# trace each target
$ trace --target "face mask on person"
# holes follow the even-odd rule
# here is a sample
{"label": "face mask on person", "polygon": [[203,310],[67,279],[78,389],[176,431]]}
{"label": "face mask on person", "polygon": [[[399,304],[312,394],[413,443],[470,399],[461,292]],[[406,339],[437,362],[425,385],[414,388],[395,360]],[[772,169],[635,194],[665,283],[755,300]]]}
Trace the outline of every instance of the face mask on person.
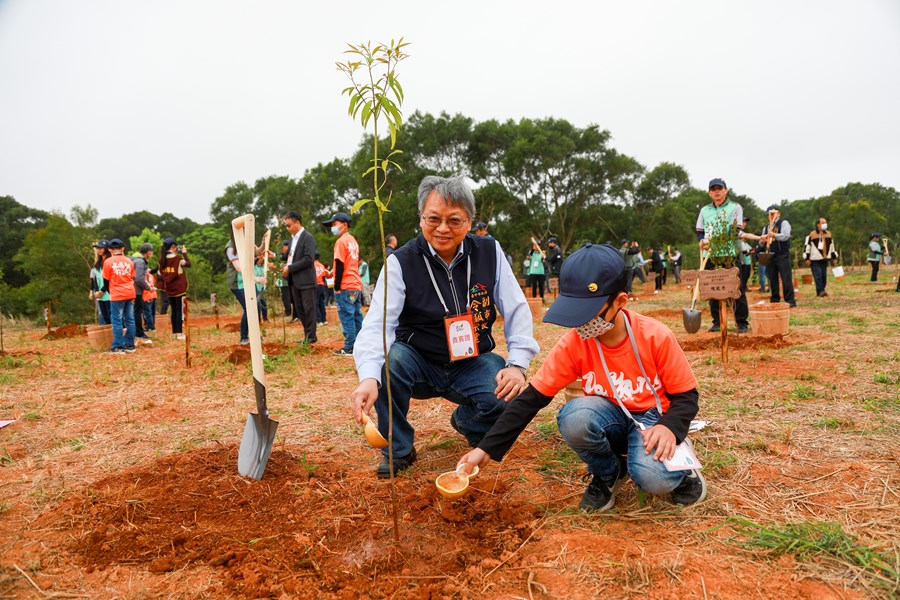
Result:
{"label": "face mask on person", "polygon": [[610,308],[608,308],[601,313],[597,315],[592,319],[583,325],[576,328],[576,331],[582,340],[587,340],[604,335],[614,327],[614,322],[605,321],[605,317]]}
{"label": "face mask on person", "polygon": [[823,223],[822,225],[821,223],[821,228],[823,231],[827,231],[828,227],[828,225],[827,223]]}
{"label": "face mask on person", "polygon": [[333,225],[330,230],[333,235],[338,235],[340,232],[340,228],[337,226],[335,226]]}

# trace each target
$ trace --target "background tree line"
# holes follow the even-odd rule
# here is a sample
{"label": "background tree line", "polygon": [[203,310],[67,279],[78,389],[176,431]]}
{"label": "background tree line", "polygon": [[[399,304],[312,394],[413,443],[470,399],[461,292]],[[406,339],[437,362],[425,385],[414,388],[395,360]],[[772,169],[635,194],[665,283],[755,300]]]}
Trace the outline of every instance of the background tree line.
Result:
{"label": "background tree line", "polygon": [[[475,182],[477,219],[489,223],[491,233],[513,257],[517,273],[532,236],[542,240],[555,235],[566,255],[586,242],[637,240],[645,247],[671,244],[681,247],[687,269],[698,263],[694,229],[699,208],[709,200],[705,189],[692,188],[685,168],[667,161],[650,168],[612,148],[610,133],[593,124],[582,129],[560,118],[476,122],[465,115],[415,113],[411,114],[397,141],[405,153],[397,157],[403,170],[388,171],[389,212],[384,215],[386,231],[394,233],[402,243],[418,234],[417,188],[424,175],[466,175]],[[146,210],[99,220],[95,209],[75,206],[68,217],[32,209],[5,195],[0,198],[0,311],[35,317],[49,301],[60,318],[90,321],[93,307],[87,299],[87,276],[94,239],[118,237],[127,243],[129,255],[145,240],[157,247],[168,235],[187,245],[192,261],[189,296],[201,301],[215,291],[221,299],[230,298],[224,281],[225,253],[232,218],[250,212],[256,216],[258,240],[266,228],[273,229],[273,247],[288,236],[278,218],[288,210],[300,210],[305,227],[315,235],[323,263],[331,264],[334,238],[319,224],[338,210],[346,211],[372,186],[359,175],[368,168],[366,151],[372,140],[363,138],[355,155],[318,164],[299,177],[269,176],[250,184],[238,180],[210,203],[210,222],[202,224],[164,212],[160,216]],[[900,195],[897,190],[876,184],[851,183],[822,197],[779,201],[783,217],[792,222],[794,258],[799,258],[804,238],[819,216],[826,216],[845,264],[864,262],[869,235],[875,230],[897,240]],[[362,254],[376,274],[382,263],[376,212],[368,208],[355,215],[351,231],[359,241]],[[729,196],[743,205],[751,230],[759,231],[766,222],[765,211],[735,186]],[[728,173],[703,174],[703,178],[724,176]]]}

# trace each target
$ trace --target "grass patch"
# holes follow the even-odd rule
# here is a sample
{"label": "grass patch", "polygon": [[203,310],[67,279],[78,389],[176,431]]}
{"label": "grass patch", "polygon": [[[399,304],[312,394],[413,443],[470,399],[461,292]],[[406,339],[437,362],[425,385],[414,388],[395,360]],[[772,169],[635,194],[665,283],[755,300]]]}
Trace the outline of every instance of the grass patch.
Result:
{"label": "grass patch", "polygon": [[764,451],[768,449],[768,445],[765,439],[761,437],[757,437],[752,440],[745,442],[741,443],[739,447],[749,450],[754,451]]}
{"label": "grass patch", "polygon": [[302,469],[307,473],[308,477],[314,477],[319,468],[319,466],[309,460],[305,451],[302,456],[299,460],[299,464]]}
{"label": "grass patch", "polygon": [[835,429],[854,428],[855,424],[852,419],[845,419],[837,417],[824,417],[815,422],[815,426],[826,429]]}
{"label": "grass patch", "polygon": [[548,421],[535,424],[535,430],[537,435],[540,439],[547,440],[555,439],[558,435],[558,426],[556,420],[548,420]]}
{"label": "grass patch", "polygon": [[744,518],[732,517],[730,521],[734,524],[739,536],[730,539],[745,548],[766,550],[776,556],[789,554],[800,560],[814,560],[822,558],[828,558],[853,565],[881,578],[900,579],[900,572],[894,569],[887,559],[871,548],[858,543],[850,536],[844,532],[839,524],[828,522],[804,522],[765,526]]}
{"label": "grass patch", "polygon": [[808,400],[816,398],[815,390],[811,386],[807,386],[799,383],[795,385],[794,389],[791,394],[791,398],[794,400]]}
{"label": "grass patch", "polygon": [[713,450],[706,453],[703,459],[703,467],[707,472],[718,471],[725,471],[735,467],[738,461],[736,456],[729,452],[721,450]]}
{"label": "grass patch", "polygon": [[566,444],[561,444],[555,447],[543,450],[538,454],[538,461],[537,470],[543,474],[567,477],[572,477],[576,475],[582,464],[580,459]]}
{"label": "grass patch", "polygon": [[889,373],[883,372],[878,372],[874,377],[874,382],[879,383],[893,385],[900,383],[900,372],[893,372]]}

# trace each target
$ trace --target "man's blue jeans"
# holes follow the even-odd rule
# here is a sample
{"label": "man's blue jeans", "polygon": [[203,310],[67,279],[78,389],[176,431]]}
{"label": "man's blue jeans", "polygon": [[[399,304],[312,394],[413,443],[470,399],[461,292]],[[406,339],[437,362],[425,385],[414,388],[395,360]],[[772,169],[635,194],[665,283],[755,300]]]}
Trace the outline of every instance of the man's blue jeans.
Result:
{"label": "man's blue jeans", "polygon": [[362,292],[357,290],[342,290],[335,294],[339,318],[341,323],[344,340],[344,344],[343,349],[347,352],[352,352],[354,347],[356,338],[362,325],[361,300],[362,296]]}
{"label": "man's blue jeans", "polygon": [[[414,429],[407,420],[411,398],[424,399],[436,397],[443,397],[459,405],[454,411],[453,416],[457,426],[470,443],[477,443],[490,429],[505,409],[505,403],[495,396],[497,374],[505,364],[504,358],[491,352],[467,359],[446,364],[437,364],[426,361],[413,347],[402,342],[394,342],[390,347],[388,358],[393,409],[393,449],[395,458],[408,455],[414,448]],[[389,422],[385,368],[382,368],[382,383],[375,406],[378,417],[379,432],[387,439]],[[386,457],[389,451],[385,447],[382,452]]]}
{"label": "man's blue jeans", "polygon": [[[128,348],[133,350],[135,337],[134,304],[134,300],[130,300],[110,301],[111,320],[113,335],[113,340],[111,349],[115,350]],[[123,326],[126,331],[123,336]]]}
{"label": "man's blue jeans", "polygon": [[[673,491],[683,480],[685,471],[669,472],[661,461],[655,461],[643,446],[643,437],[639,428],[614,402],[599,396],[577,397],[564,405],[557,415],[559,431],[565,441],[587,465],[589,472],[610,481],[615,476],[619,455],[626,455],[628,473],[639,488],[654,495],[661,495]],[[658,410],[654,408],[644,413],[631,413],[648,429],[659,420]]]}

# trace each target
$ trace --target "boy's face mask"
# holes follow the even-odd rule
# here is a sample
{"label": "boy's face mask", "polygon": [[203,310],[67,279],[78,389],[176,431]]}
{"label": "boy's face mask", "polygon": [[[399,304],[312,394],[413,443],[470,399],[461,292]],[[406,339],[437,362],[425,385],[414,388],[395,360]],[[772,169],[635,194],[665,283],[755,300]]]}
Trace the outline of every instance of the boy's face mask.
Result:
{"label": "boy's face mask", "polygon": [[331,232],[333,235],[337,235],[340,233],[340,229],[338,226],[334,225],[331,228]]}
{"label": "boy's face mask", "polygon": [[585,324],[576,328],[577,333],[582,340],[587,340],[601,336],[611,330],[614,326],[614,322],[605,321],[605,317],[612,305],[610,304],[604,311],[596,316]]}

